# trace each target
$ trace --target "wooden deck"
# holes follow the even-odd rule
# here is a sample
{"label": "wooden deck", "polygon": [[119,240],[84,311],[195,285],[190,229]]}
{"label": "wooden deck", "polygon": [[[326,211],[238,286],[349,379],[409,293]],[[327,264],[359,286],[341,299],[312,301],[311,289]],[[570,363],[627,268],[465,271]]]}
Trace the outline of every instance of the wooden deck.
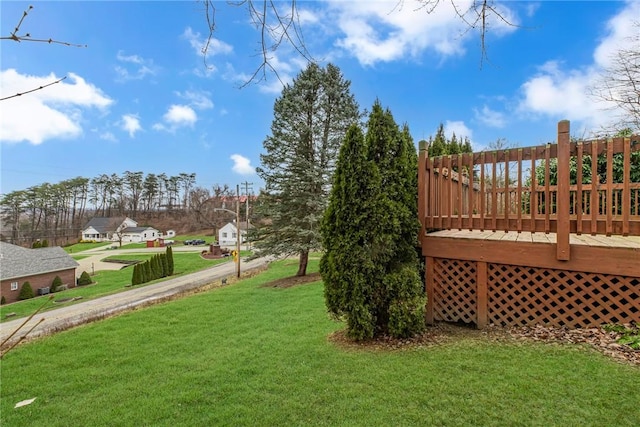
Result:
{"label": "wooden deck", "polygon": [[[471,239],[512,242],[542,243],[557,244],[557,237],[556,233],[507,232],[502,231],[454,230],[444,230],[426,234],[429,237],[452,238],[461,239]],[[640,236],[620,236],[616,235],[610,236],[582,234],[570,234],[570,245],[584,245],[592,247],[633,248],[640,249]]]}

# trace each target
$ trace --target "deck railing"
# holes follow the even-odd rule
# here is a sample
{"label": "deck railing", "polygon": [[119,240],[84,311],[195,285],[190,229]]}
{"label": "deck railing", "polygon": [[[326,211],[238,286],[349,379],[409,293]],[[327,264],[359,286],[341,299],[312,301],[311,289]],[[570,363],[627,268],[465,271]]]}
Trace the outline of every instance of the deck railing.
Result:
{"label": "deck railing", "polygon": [[632,179],[632,166],[637,176],[640,172],[640,146],[640,135],[602,140],[570,142],[569,121],[560,121],[558,125],[557,144],[428,158],[426,145],[420,147],[419,164],[419,214],[424,232],[439,229],[478,230],[557,233],[558,259],[570,259],[569,234],[640,235],[640,178]]}

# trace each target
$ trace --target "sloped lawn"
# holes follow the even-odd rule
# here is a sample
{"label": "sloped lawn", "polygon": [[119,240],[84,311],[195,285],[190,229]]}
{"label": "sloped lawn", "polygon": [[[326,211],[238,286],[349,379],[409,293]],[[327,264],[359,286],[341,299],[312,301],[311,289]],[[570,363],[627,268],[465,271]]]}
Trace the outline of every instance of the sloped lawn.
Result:
{"label": "sloped lawn", "polygon": [[[586,348],[554,345],[512,344],[461,338],[443,344],[394,351],[341,345],[330,337],[344,325],[328,319],[324,305],[322,284],[318,282],[291,287],[264,287],[265,283],[296,273],[296,262],[279,262],[265,273],[230,286],[131,313],[66,332],[15,349],[2,360],[1,424],[9,426],[130,426],[206,426],[235,425],[260,426],[329,425],[394,426],[398,425],[479,426],[539,425],[544,426],[636,426],[640,416],[640,368],[620,364]],[[14,409],[16,402],[36,397],[32,404]],[[317,271],[317,260],[312,260],[311,271]]]}

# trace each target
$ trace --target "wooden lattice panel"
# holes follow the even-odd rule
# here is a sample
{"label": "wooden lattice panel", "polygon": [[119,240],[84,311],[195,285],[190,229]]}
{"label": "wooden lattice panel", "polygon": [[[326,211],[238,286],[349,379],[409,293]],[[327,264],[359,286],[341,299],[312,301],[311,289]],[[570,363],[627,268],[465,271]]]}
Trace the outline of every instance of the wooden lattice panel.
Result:
{"label": "wooden lattice panel", "polygon": [[631,321],[640,322],[640,279],[621,276],[525,267],[497,264],[488,264],[488,315],[490,323],[513,326],[540,324],[574,327],[591,327],[609,323],[627,323]]}
{"label": "wooden lattice panel", "polygon": [[475,282],[476,278],[475,262],[446,259],[434,259],[434,284],[433,307],[434,319],[439,321],[477,323],[477,315],[476,308],[477,302]]}

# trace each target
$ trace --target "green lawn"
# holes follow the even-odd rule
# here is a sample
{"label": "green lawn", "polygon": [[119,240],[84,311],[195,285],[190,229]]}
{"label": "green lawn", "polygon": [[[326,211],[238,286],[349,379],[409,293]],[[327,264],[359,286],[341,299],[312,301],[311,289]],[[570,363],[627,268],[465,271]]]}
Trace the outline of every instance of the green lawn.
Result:
{"label": "green lawn", "polygon": [[84,251],[101,247],[108,247],[112,244],[109,242],[100,242],[96,243],[79,243],[72,245],[64,247],[62,248],[68,253],[76,253]]}
{"label": "green lawn", "polygon": [[[412,426],[636,426],[640,417],[640,369],[616,363],[583,347],[486,342],[462,338],[449,344],[393,351],[346,349],[329,340],[330,334],[344,326],[327,318],[321,282],[284,289],[260,287],[264,282],[296,273],[297,261],[279,262],[263,274],[229,286],[91,324],[19,347],[3,358],[1,374],[2,388],[0,424],[9,426],[130,425],[169,426],[214,426],[223,425],[272,426],[314,425]],[[33,404],[14,409],[17,402],[36,397]],[[310,271],[317,271],[317,260],[311,261]]]}
{"label": "green lawn", "polygon": [[[133,269],[129,266],[119,270],[110,270],[98,271],[92,278],[95,284],[74,288],[53,294],[54,300],[49,302],[45,307],[45,311],[71,304],[76,302],[70,301],[56,304],[52,301],[82,297],[82,301],[99,297],[119,292],[126,291],[125,285],[130,284]],[[225,262],[232,262],[230,257],[217,260],[204,260],[199,253],[174,253],[174,277],[195,272]],[[48,300],[49,296],[43,296],[6,305],[0,306],[0,323],[22,317],[27,317]],[[145,261],[155,254],[124,254],[112,256],[107,258],[127,260],[136,260]],[[165,278],[139,285],[145,286],[169,279]],[[15,317],[5,318],[6,313],[16,313]]]}

